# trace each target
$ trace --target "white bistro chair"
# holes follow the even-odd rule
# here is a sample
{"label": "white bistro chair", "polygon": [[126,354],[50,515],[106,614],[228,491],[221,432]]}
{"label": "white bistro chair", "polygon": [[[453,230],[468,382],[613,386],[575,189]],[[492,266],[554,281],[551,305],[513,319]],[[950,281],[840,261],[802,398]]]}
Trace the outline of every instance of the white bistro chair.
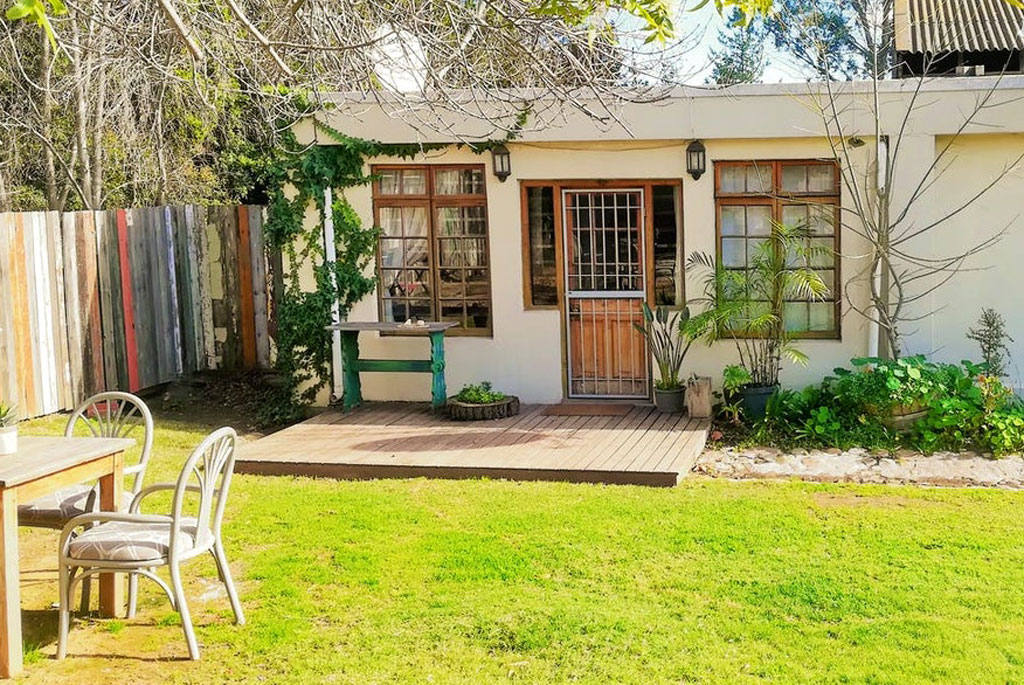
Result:
{"label": "white bistro chair", "polygon": [[[125,465],[123,474],[133,477],[131,488],[125,491],[120,508],[126,511],[135,495],[141,490],[152,447],[154,432],[153,418],[146,404],[138,397],[129,393],[112,391],[97,394],[85,400],[70,416],[65,427],[65,437],[82,436],[109,438],[124,438],[135,437],[138,430],[142,429],[142,445],[137,463]],[[23,526],[61,530],[73,517],[98,510],[98,488],[94,483],[68,486],[18,507],[18,523]],[[90,582],[83,582],[81,612],[89,611]]]}
{"label": "white bistro chair", "polygon": [[[232,428],[226,426],[211,433],[188,457],[176,482],[150,485],[136,494],[127,513],[105,512],[86,513],[72,519],[63,530],[59,550],[60,613],[57,659],[66,657],[71,605],[75,583],[96,574],[111,571],[129,574],[128,616],[133,618],[136,608],[138,575],[150,578],[161,587],[180,616],[190,656],[194,661],[200,656],[181,579],[180,567],[183,562],[208,552],[212,554],[227,592],[237,625],[244,623],[244,616],[233,582],[221,539],[221,526],[234,466],[236,434]],[[145,497],[160,491],[174,491],[169,515],[142,514],[138,510]],[[154,572],[160,566],[169,568],[170,586]]]}

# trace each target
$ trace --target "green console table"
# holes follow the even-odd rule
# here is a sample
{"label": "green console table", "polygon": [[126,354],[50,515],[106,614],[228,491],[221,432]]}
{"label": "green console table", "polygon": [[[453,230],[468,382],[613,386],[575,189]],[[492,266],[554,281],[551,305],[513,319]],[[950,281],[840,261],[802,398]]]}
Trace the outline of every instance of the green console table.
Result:
{"label": "green console table", "polygon": [[[436,409],[444,407],[447,397],[445,377],[445,362],[444,335],[447,330],[459,324],[452,322],[430,322],[422,326],[408,326],[398,323],[376,322],[343,322],[327,327],[331,331],[339,331],[341,335],[341,351],[343,367],[343,408],[348,411],[362,403],[360,372],[412,372],[432,374],[432,407]],[[365,331],[372,331],[398,336],[427,336],[430,340],[430,360],[376,359],[359,359],[358,335]]]}

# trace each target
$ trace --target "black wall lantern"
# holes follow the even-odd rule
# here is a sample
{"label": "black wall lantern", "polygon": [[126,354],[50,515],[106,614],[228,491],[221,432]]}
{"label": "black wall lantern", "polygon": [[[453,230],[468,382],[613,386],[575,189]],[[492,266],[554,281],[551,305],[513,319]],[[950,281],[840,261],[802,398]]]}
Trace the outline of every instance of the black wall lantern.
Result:
{"label": "black wall lantern", "polygon": [[692,176],[694,180],[699,180],[706,170],[706,148],[700,140],[694,140],[688,146],[686,150],[686,156],[687,172]]}
{"label": "black wall lantern", "polygon": [[493,173],[502,183],[510,176],[511,172],[510,152],[504,144],[501,144],[491,149],[492,155]]}

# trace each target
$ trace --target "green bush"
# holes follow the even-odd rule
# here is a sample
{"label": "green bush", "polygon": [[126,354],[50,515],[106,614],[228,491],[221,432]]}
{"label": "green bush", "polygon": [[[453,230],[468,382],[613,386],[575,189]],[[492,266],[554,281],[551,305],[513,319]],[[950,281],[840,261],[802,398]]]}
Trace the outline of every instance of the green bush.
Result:
{"label": "green bush", "polygon": [[[894,450],[905,447],[927,452],[972,449],[991,453],[996,456],[1024,452],[1024,406],[998,378],[985,373],[986,367],[968,362],[958,364],[937,364],[918,356],[898,360],[852,359],[854,370],[838,369],[820,384],[799,391],[782,390],[770,399],[765,417],[751,428],[751,439],[760,444],[786,448],[798,446],[814,448],[832,447],[845,448],[856,446]],[[886,426],[885,419],[895,411],[926,410],[927,414],[907,432],[899,433]]]}
{"label": "green bush", "polygon": [[485,381],[479,384],[469,384],[463,387],[461,391],[454,398],[461,402],[469,404],[489,404],[499,402],[505,399],[507,395],[499,391],[493,390],[490,382]]}

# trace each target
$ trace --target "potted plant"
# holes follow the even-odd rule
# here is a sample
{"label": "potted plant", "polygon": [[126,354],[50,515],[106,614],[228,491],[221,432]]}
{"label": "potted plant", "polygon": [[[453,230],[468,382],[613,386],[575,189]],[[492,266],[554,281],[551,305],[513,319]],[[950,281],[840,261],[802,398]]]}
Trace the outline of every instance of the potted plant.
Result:
{"label": "potted plant", "polygon": [[764,416],[768,399],[778,390],[781,361],[784,356],[794,363],[806,365],[808,357],[794,345],[785,324],[784,311],[787,301],[812,301],[824,299],[830,291],[817,273],[809,267],[827,248],[810,246],[810,232],[804,227],[773,223],[769,236],[750,246],[745,269],[728,268],[718,259],[704,253],[693,253],[688,259],[687,268],[703,271],[703,297],[698,300],[707,308],[687,321],[685,332],[690,339],[702,338],[708,345],[727,338],[734,341],[741,366],[749,373],[749,380],[738,391],[742,397],[744,412],[748,419],[758,419]]}
{"label": "potted plant", "polygon": [[17,450],[17,439],[18,435],[17,420],[15,414],[15,407],[12,405],[6,405],[0,402],[0,455],[7,455],[14,454]]}
{"label": "potted plant", "polygon": [[454,420],[493,420],[517,415],[521,407],[517,397],[493,390],[490,382],[485,381],[478,384],[471,384],[464,386],[458,394],[448,399],[447,405],[449,417]]}
{"label": "potted plant", "polygon": [[664,306],[659,306],[654,310],[644,301],[642,308],[644,323],[633,325],[645,338],[659,371],[659,379],[655,382],[654,396],[655,404],[659,411],[667,413],[679,413],[683,410],[684,394],[686,389],[679,376],[682,363],[692,343],[681,334],[690,317],[688,307],[673,311]]}

